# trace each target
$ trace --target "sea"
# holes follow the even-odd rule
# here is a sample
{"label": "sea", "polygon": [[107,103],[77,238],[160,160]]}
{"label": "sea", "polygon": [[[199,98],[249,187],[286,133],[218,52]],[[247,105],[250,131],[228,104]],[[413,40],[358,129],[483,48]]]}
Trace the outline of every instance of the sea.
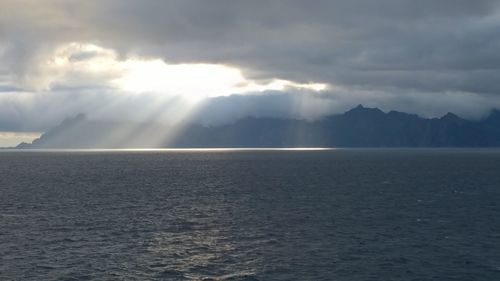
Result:
{"label": "sea", "polygon": [[319,280],[422,280],[491,281],[500,280],[500,149],[245,149],[181,150],[109,150],[1,151],[0,157],[0,280]]}

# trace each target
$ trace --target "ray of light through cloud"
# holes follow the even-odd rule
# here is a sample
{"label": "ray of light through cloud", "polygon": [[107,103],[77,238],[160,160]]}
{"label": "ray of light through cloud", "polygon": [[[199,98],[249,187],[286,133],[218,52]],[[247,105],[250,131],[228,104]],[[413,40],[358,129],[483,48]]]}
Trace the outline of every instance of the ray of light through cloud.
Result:
{"label": "ray of light through cloud", "polygon": [[196,63],[170,64],[160,59],[155,59],[135,57],[121,59],[114,50],[89,43],[72,42],[58,47],[46,57],[39,59],[37,67],[38,71],[25,77],[22,86],[37,90],[49,90],[56,87],[105,86],[111,87],[124,92],[133,93],[155,93],[159,95],[180,96],[188,98],[201,98],[270,90],[283,90],[287,88],[308,89],[316,91],[322,91],[328,88],[325,83],[300,83],[282,79],[273,78],[261,81],[246,79],[238,68],[220,64]]}
{"label": "ray of light through cloud", "polygon": [[[500,62],[498,58],[500,5],[494,0],[465,1],[447,0],[439,1],[382,0],[375,3],[368,1],[319,0],[305,5],[303,1],[254,1],[230,5],[225,1],[87,1],[64,1],[4,0],[0,5],[0,131],[44,132],[68,117],[85,112],[90,119],[125,120],[171,123],[196,119],[206,124],[227,123],[248,116],[262,116],[310,120],[331,114],[340,113],[360,103],[372,107],[416,113],[426,117],[436,117],[451,111],[470,119],[479,119],[500,106],[498,71]],[[110,139],[127,135],[132,128],[123,128]]]}
{"label": "ray of light through cloud", "polygon": [[[96,147],[113,147],[119,143],[126,147],[133,147],[140,143],[149,147],[158,147],[173,140],[178,133],[195,117],[206,99],[221,96],[272,91],[283,91],[287,89],[307,90],[321,92],[328,88],[327,84],[317,83],[301,83],[280,79],[270,79],[259,81],[245,78],[239,69],[224,65],[202,63],[180,64],[170,64],[159,59],[143,59],[139,57],[121,58],[114,50],[89,43],[72,42],[58,47],[46,56],[39,58],[33,71],[18,81],[17,86],[31,90],[35,103],[38,98],[70,89],[80,89],[83,94],[75,95],[82,105],[89,101],[89,106],[83,106],[82,111],[89,114],[91,120],[101,117],[105,119],[118,121],[129,120],[131,123],[122,123],[96,143]],[[93,94],[84,92],[89,91],[111,91],[113,98],[105,99],[97,106],[92,105]],[[167,130],[158,130],[161,124],[169,126]],[[133,100],[146,101],[138,103],[133,104]],[[114,115],[109,112],[122,112]],[[139,136],[148,136],[146,140]]]}

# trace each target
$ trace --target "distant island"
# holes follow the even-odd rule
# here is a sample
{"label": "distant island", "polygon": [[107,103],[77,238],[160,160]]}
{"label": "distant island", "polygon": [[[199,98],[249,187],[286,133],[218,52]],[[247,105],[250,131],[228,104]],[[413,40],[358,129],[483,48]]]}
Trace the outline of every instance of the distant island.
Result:
{"label": "distant island", "polygon": [[199,124],[185,124],[174,127],[150,123],[99,122],[90,120],[83,114],[65,120],[58,126],[50,130],[31,143],[22,143],[16,147],[22,149],[121,148],[209,148],[232,147],[238,148],[289,147],[496,147],[500,146],[500,110],[493,110],[486,118],[477,121],[467,120],[452,113],[447,114],[440,118],[422,118],[415,114],[392,111],[386,113],[377,108],[367,108],[360,105],[342,114],[333,115],[314,121],[287,119],[246,117],[231,124],[215,126],[203,126]]}

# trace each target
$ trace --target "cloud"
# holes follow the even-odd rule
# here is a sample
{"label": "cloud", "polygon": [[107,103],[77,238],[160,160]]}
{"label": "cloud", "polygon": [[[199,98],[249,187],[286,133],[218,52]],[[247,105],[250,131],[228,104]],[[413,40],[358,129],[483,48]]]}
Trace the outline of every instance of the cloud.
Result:
{"label": "cloud", "polygon": [[[132,95],[114,90],[101,91],[97,92],[92,89],[82,89],[60,90],[42,94],[31,92],[8,92],[0,93],[0,131],[42,132],[58,124],[66,118],[82,113],[95,120],[144,121],[167,124],[176,124],[180,122],[195,122],[210,126],[229,123],[248,116],[315,120],[331,114],[342,113],[360,104],[370,107],[378,107],[385,111],[396,110],[412,113],[417,113],[424,117],[439,117],[450,111],[469,119],[481,119],[494,108],[500,108],[500,95],[486,95],[462,92],[426,93],[413,92],[402,95],[396,92],[382,92],[359,90],[355,92],[342,90],[317,92],[309,89],[292,88],[287,91],[268,91],[207,98],[202,100],[194,101],[181,96],[159,96],[155,93],[136,95]],[[415,108],[421,109],[415,112]]]}
{"label": "cloud", "polygon": [[[323,83],[331,86],[324,104],[318,101],[318,94],[311,91],[280,89],[280,93],[264,91],[258,94],[249,90],[249,97],[222,98],[208,101],[209,107],[217,107],[219,113],[235,111],[233,103],[240,104],[238,114],[219,114],[218,120],[234,116],[269,113],[278,116],[288,115],[309,118],[308,114],[292,114],[298,100],[305,104],[304,108],[317,108],[316,112],[336,112],[354,103],[378,106],[385,109],[401,109],[429,116],[452,110],[473,117],[480,116],[498,103],[500,68],[500,17],[499,2],[494,0],[443,0],[439,1],[385,0],[376,1],[350,0],[328,0],[308,1],[296,0],[240,1],[218,0],[160,1],[152,0],[66,1],[4,0],[0,5],[0,94],[1,122],[10,128],[32,127],[43,128],[73,110],[84,110],[90,105],[101,107],[113,97],[121,101],[142,99],[114,88],[110,82],[123,74],[121,68],[107,65],[106,72],[90,72],[88,62],[97,60],[122,61],[132,58],[147,60],[163,60],[166,64],[195,63],[222,65],[238,69],[245,78],[260,85],[284,79],[293,83]],[[46,121],[33,121],[36,125],[26,125],[29,118],[35,118],[39,103],[53,109]],[[57,66],[53,58],[70,52],[68,64]],[[80,46],[97,46],[93,51]]]}

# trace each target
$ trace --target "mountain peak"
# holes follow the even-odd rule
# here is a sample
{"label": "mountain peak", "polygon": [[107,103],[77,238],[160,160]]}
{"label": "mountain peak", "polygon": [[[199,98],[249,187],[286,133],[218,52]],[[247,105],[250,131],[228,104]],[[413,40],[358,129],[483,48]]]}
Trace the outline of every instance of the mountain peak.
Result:
{"label": "mountain peak", "polygon": [[500,110],[496,109],[492,109],[490,113],[485,119],[486,122],[490,124],[500,124]]}
{"label": "mountain peak", "polygon": [[455,114],[450,112],[449,112],[440,118],[442,120],[453,121],[457,121],[464,120]]}
{"label": "mountain peak", "polygon": [[67,123],[71,124],[72,123],[85,121],[87,117],[86,116],[84,113],[80,113],[73,117],[69,117],[65,119],[64,119],[62,123]]}
{"label": "mountain peak", "polygon": [[500,110],[495,108],[491,110],[490,115],[491,116],[496,116],[500,115]]}
{"label": "mountain peak", "polygon": [[354,108],[351,109],[344,113],[348,115],[354,114],[358,114],[371,113],[378,114],[382,113],[383,114],[384,112],[378,108],[372,108],[364,107],[364,106],[360,104]]}

